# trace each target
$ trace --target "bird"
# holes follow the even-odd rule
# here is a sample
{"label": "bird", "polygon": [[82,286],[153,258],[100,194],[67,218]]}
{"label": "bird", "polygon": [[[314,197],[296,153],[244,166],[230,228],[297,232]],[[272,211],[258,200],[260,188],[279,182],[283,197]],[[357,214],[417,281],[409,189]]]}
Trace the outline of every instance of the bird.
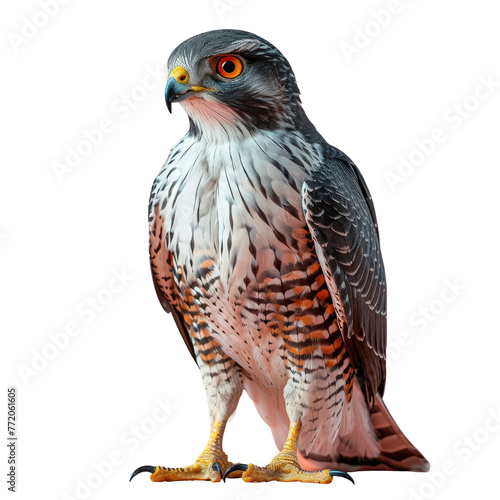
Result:
{"label": "bird", "polygon": [[[387,317],[387,287],[376,214],[372,198],[360,170],[346,154],[327,143],[307,117],[291,64],[275,46],[255,34],[241,30],[223,29],[201,33],[182,42],[169,56],[165,97],[168,110],[177,102],[189,116],[189,130],[173,148],[152,186],[149,205],[150,261],[154,284],[160,303],[171,316],[200,372],[207,397],[211,429],[207,445],[193,463],[185,467],[141,466],[129,478],[148,471],[152,481],[207,480],[214,482],[238,477],[247,482],[292,481],[329,484],[335,476],[353,480],[349,472],[364,470],[428,471],[429,463],[398,427],[382,399],[386,380]],[[245,390],[263,420],[270,427],[278,452],[267,465],[230,461],[222,446],[223,433]]]}

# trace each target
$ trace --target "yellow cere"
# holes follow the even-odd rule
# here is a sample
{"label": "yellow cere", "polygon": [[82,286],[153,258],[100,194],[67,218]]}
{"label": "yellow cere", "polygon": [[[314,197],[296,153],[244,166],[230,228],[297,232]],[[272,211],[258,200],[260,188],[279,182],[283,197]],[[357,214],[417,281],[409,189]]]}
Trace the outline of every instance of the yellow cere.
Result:
{"label": "yellow cere", "polygon": [[169,76],[170,77],[174,77],[177,81],[178,82],[183,84],[187,84],[189,80],[189,75],[187,71],[183,67],[179,66],[177,66],[177,67],[173,69]]}

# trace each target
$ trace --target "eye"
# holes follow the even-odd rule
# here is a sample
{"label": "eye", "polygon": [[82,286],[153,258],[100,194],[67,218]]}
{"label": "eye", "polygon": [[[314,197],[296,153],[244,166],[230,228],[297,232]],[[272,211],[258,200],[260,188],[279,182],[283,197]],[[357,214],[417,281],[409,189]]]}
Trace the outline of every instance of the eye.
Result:
{"label": "eye", "polygon": [[242,61],[238,57],[234,56],[222,56],[217,62],[216,69],[217,73],[225,78],[231,79],[237,77],[242,73],[243,67]]}

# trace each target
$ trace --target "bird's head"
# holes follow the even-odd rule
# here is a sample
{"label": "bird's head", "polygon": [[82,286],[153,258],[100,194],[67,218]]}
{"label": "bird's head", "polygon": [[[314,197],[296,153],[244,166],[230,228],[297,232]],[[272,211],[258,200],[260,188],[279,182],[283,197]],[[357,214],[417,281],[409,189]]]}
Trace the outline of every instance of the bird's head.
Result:
{"label": "bird's head", "polygon": [[169,76],[165,94],[167,106],[170,112],[172,103],[179,101],[189,115],[192,131],[203,134],[204,129],[220,125],[226,126],[232,123],[246,128],[270,129],[295,125],[304,116],[300,102],[299,92],[293,72],[287,60],[272,44],[249,32],[234,30],[216,30],[197,35],[181,43],[170,55],[168,63]]}

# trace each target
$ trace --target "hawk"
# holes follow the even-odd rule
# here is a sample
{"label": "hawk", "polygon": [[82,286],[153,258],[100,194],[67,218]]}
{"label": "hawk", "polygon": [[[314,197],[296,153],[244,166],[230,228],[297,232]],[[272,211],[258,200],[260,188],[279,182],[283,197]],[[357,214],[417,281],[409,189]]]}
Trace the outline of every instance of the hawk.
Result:
{"label": "hawk", "polygon": [[[177,46],[168,61],[169,76],[165,94],[167,107],[178,101],[189,116],[189,131],[173,149],[153,185],[149,208],[151,268],[156,290],[163,308],[172,315],[186,345],[199,368],[207,396],[211,425],[208,443],[193,465],[177,468],[142,466],[131,475],[150,471],[152,481],[197,480],[219,481],[228,477],[241,477],[246,481],[292,481],[330,483],[335,475],[351,479],[347,471],[370,470],[427,471],[430,465],[399,429],[382,400],[386,376],[386,281],[374,206],[367,186],[358,168],[343,152],[327,143],[308,119],[302,107],[296,79],[288,61],[273,45],[252,33],[234,30],[216,30],[197,35]],[[230,462],[221,445],[226,424],[245,389],[263,419],[270,427],[279,452],[267,466]]]}

